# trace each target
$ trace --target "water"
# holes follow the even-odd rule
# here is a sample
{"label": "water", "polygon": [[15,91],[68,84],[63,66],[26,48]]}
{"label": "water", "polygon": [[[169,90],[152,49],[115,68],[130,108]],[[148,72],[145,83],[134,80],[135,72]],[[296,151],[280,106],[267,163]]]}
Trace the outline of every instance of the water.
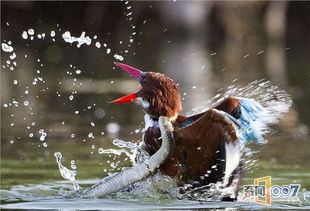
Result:
{"label": "water", "polygon": [[[75,170],[70,170],[64,166],[63,166],[61,162],[62,162],[62,154],[59,152],[55,152],[54,155],[56,157],[56,161],[58,165],[60,173],[63,178],[72,182],[73,187],[76,192],[80,190],[80,188],[78,184],[76,182],[75,178],[77,174]],[[73,167],[75,169],[76,167],[76,166],[72,164],[71,167],[71,168]]]}
{"label": "water", "polygon": [[68,210],[72,209],[87,210],[125,210],[146,210],[150,209],[155,210],[164,209],[162,210],[170,209],[168,210],[193,209],[206,209],[229,210],[234,209],[241,210],[245,210],[249,209],[254,210],[264,210],[268,209],[273,210],[292,210],[301,209],[308,210],[310,207],[299,207],[287,205],[279,205],[265,206],[252,203],[232,202],[202,202],[183,200],[143,200],[129,199],[123,200],[101,199],[96,199],[62,200],[56,199],[52,201],[45,201],[34,203],[30,202],[22,204],[13,204],[5,206],[5,208],[12,209],[57,209]]}
{"label": "water", "polygon": [[[139,183],[129,190],[123,191],[103,199],[85,199],[81,198],[72,183],[61,178],[53,154],[48,155],[47,150],[52,152],[56,150],[61,140],[49,140],[51,143],[45,151],[45,155],[37,157],[36,151],[29,153],[23,153],[27,160],[21,160],[17,162],[11,159],[6,159],[2,161],[4,165],[2,177],[6,178],[1,193],[2,207],[5,208],[41,209],[39,208],[62,209],[143,209],[177,209],[181,208],[185,209],[214,208],[223,209],[227,208],[252,209],[265,209],[266,206],[245,202],[244,203],[240,197],[244,194],[240,191],[239,201],[230,203],[220,202],[211,197],[208,202],[197,201],[200,194],[189,200],[185,198],[181,200],[178,199],[178,190],[173,180],[166,178],[158,174],[145,181]],[[89,187],[93,184],[98,182],[100,178],[106,176],[110,173],[120,171],[118,167],[112,167],[105,161],[123,161],[134,153],[129,149],[135,149],[137,145],[131,144],[117,139],[113,142],[121,148],[109,146],[104,153],[94,152],[92,158],[84,159],[90,155],[89,151],[85,150],[85,146],[77,146],[73,143],[62,146],[63,156],[63,165],[70,166],[72,158],[78,163],[77,175],[70,173],[74,172],[63,166],[60,168],[70,174],[65,174],[64,178],[75,181],[82,189]],[[272,184],[284,184],[299,183],[303,185],[300,194],[301,203],[276,202],[267,208],[280,209],[294,209],[298,208],[309,209],[309,201],[303,198],[306,191],[310,187],[309,176],[309,171],[299,167],[290,163],[284,164],[286,160],[275,160],[267,161],[262,152],[268,155],[268,150],[263,152],[263,148],[272,150],[275,149],[272,145],[265,147],[257,147],[259,152],[254,154],[254,158],[258,159],[253,168],[248,166],[247,171],[242,183],[245,184],[253,184],[253,178],[265,175],[269,175],[273,176]],[[14,147],[21,149],[26,147],[17,142]],[[126,163],[121,162],[119,166],[131,166],[132,162]],[[282,137],[272,141],[290,141]],[[289,145],[281,150],[286,150],[292,146]],[[29,175],[33,175],[32,181],[29,181]],[[128,157],[122,150],[127,149]],[[60,155],[57,153],[57,162],[59,162]],[[294,145],[294,149],[300,146]],[[10,180],[14,183],[9,184]],[[18,185],[13,184],[17,181]]]}
{"label": "water", "polygon": [[[132,209],[136,210],[155,209],[170,209],[174,210],[183,209],[213,209],[226,210],[226,208],[232,208],[240,210],[247,209],[257,210],[266,209],[302,209],[306,210],[310,208],[309,204],[303,201],[299,203],[291,204],[280,203],[269,206],[261,205],[253,203],[238,201],[240,202],[232,202],[208,201],[208,202],[188,200],[187,199],[179,200],[156,193],[157,195],[153,193],[145,192],[137,194],[127,194],[117,198],[109,197],[102,199],[84,199],[80,197],[72,191],[70,183],[60,182],[54,182],[37,185],[17,186],[8,191],[1,190],[2,199],[6,200],[7,204],[1,206],[2,208],[15,209],[59,209],[66,210],[75,209],[84,210],[103,209],[107,210]],[[98,181],[80,181],[80,185],[89,185]],[[146,196],[142,197],[142,194],[147,194]]]}
{"label": "water", "polygon": [[[266,209],[266,206],[256,204],[242,201],[243,191],[239,192],[239,201],[235,202],[227,203],[216,200],[217,194],[221,195],[223,191],[219,192],[217,188],[210,192],[203,193],[194,191],[189,195],[181,200],[176,183],[172,180],[160,174],[156,174],[145,181],[140,182],[125,190],[103,199],[84,199],[79,196],[79,189],[87,188],[100,180],[94,179],[90,180],[80,179],[76,180],[76,175],[79,178],[96,178],[98,175],[107,176],[107,172],[102,169],[108,169],[110,173],[120,171],[120,169],[110,165],[112,161],[116,162],[121,161],[132,161],[126,165],[128,166],[132,165],[139,148],[137,144],[117,139],[113,139],[109,147],[98,151],[97,156],[105,156],[93,159],[91,165],[83,163],[85,156],[89,156],[89,152],[83,150],[84,146],[75,146],[74,142],[61,149],[66,152],[66,165],[73,164],[67,160],[74,158],[79,164],[78,172],[74,169],[70,170],[62,164],[63,155],[58,152],[54,153],[62,177],[70,181],[69,183],[65,181],[55,181],[55,178],[60,179],[54,159],[49,159],[54,156],[43,156],[43,161],[35,160],[33,168],[28,168],[32,165],[20,166],[14,162],[5,160],[6,166],[13,170],[9,175],[20,174],[22,175],[18,181],[21,183],[29,183],[26,185],[9,185],[10,188],[1,190],[1,199],[5,204],[1,207],[5,208],[16,209],[20,208],[27,209],[39,209],[43,208],[58,209],[123,209],[188,209],[211,208],[224,209],[228,208],[249,209]],[[280,163],[284,161],[273,161],[266,166],[263,159],[258,161],[254,166],[247,165],[247,171],[242,184],[251,184],[256,174],[261,175],[272,173],[274,184],[288,184],[294,182],[303,184],[300,194],[300,202],[282,202],[275,203],[267,208],[274,209],[294,209],[298,208],[309,209],[309,200],[303,198],[305,193],[310,194],[306,189],[310,186],[309,179],[309,171],[302,169],[290,164],[284,165]],[[28,184],[31,182],[23,181],[22,178],[27,178],[29,174],[42,174],[41,168],[38,166],[41,162],[44,165],[45,171],[47,167],[54,175],[48,174],[44,175],[40,181],[35,181],[40,184]],[[52,144],[44,151],[54,151],[58,146],[60,140],[49,140]],[[255,153],[255,148],[248,152],[248,156],[250,163],[262,150],[262,148]],[[287,171],[283,175],[283,169],[291,169],[291,172]],[[264,169],[257,171],[258,166],[264,166]],[[281,140],[274,139],[276,141],[289,141],[282,137]],[[22,148],[20,141],[15,147]],[[43,182],[51,178],[53,182]],[[110,161],[105,165],[101,163]],[[35,151],[32,156],[37,156]],[[39,133],[39,140],[42,133]],[[120,163],[121,167],[125,163]],[[68,151],[74,147],[74,150]],[[27,153],[23,153],[25,157]],[[12,173],[17,169],[16,173]],[[35,173],[39,168],[39,172]]]}
{"label": "water", "polygon": [[[114,68],[113,61],[118,60],[149,71],[165,72],[176,80],[182,93],[185,113],[196,113],[208,107],[226,95],[232,94],[242,97],[258,97],[263,106],[270,106],[272,112],[279,109],[276,104],[272,104],[274,97],[283,95],[267,82],[256,81],[245,88],[240,88],[252,81],[266,76],[254,68],[265,52],[262,46],[254,46],[252,50],[258,52],[257,56],[247,53],[238,56],[244,59],[242,63],[254,77],[223,67],[224,53],[203,49],[208,56],[202,55],[199,46],[204,46],[200,40],[197,44],[196,34],[189,39],[184,39],[184,34],[193,34],[184,23],[167,24],[174,16],[185,17],[183,11],[188,11],[189,5],[182,9],[178,1],[172,6],[168,3],[133,3],[128,1],[111,3],[110,9],[116,13],[92,20],[80,17],[84,12],[65,3],[59,7],[57,2],[46,6],[46,12],[37,12],[45,6],[25,3],[27,10],[18,9],[19,14],[24,14],[23,18],[13,16],[15,8],[14,3],[4,2],[2,31],[1,82],[1,208],[20,209],[133,209],[195,209],[204,208],[224,210],[228,209],[309,209],[310,172],[309,155],[309,114],[307,100],[309,95],[307,65],[299,60],[302,56],[295,56],[296,46],[287,57],[289,83],[281,88],[290,92],[294,100],[292,108],[277,125],[266,131],[268,143],[262,146],[248,145],[251,150],[247,151],[246,172],[241,185],[253,184],[253,179],[270,175],[274,185],[301,184],[300,202],[274,202],[271,207],[242,201],[243,190],[239,190],[239,198],[237,202],[220,202],[214,197],[206,198],[210,192],[199,192],[195,190],[188,198],[179,196],[175,181],[158,174],[143,181],[126,190],[103,199],[84,199],[79,196],[79,190],[89,187],[101,179],[134,164],[136,155],[140,154],[138,162],[143,161],[147,155],[143,154],[138,145],[144,127],[142,109],[134,103],[120,106],[111,106],[108,102],[125,93],[136,90],[138,84],[126,75]],[[60,22],[53,19],[55,12],[68,8]],[[87,11],[97,8],[101,11],[87,13],[89,17],[96,17],[89,14],[103,14],[101,5],[92,5]],[[156,10],[167,23],[163,23],[155,18]],[[73,10],[79,11],[74,19],[68,18]],[[221,194],[216,187],[212,187],[214,195]],[[99,28],[97,23],[102,23],[105,27]],[[256,89],[260,82],[264,88]],[[291,102],[284,101],[286,106],[290,106]],[[39,14],[51,14],[43,18]],[[134,9],[142,8],[145,13]],[[74,21],[79,27],[72,27]],[[211,101],[208,96],[215,96]],[[196,74],[203,83],[197,80]],[[202,75],[207,72],[209,77]],[[203,32],[202,37],[208,36]],[[167,14],[168,20],[162,12]]]}

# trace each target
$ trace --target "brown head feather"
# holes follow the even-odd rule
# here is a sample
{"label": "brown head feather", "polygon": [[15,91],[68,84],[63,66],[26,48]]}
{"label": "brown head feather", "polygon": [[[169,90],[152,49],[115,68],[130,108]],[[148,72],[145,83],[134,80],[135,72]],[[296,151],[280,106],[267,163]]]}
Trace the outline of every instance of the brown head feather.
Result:
{"label": "brown head feather", "polygon": [[182,108],[180,95],[176,85],[173,80],[162,74],[158,73],[151,72],[147,72],[141,77],[140,81],[142,88],[137,95],[145,101],[150,103],[149,107],[145,110],[148,114],[155,118],[157,118],[162,115],[163,116],[172,117],[181,111]]}

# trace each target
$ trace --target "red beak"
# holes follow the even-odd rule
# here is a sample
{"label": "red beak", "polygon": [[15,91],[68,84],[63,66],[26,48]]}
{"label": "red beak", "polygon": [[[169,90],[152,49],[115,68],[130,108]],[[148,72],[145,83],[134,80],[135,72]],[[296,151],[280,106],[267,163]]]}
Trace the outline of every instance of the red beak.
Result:
{"label": "red beak", "polygon": [[115,100],[110,103],[112,103],[116,104],[120,103],[124,103],[133,101],[137,99],[136,93],[133,93],[129,94],[125,96]]}
{"label": "red beak", "polygon": [[[139,81],[141,76],[144,72],[140,70],[125,64],[120,63],[116,62],[114,62],[115,64],[116,65],[122,69],[127,72],[133,77],[137,80]],[[114,104],[122,103],[131,102],[137,99],[137,92],[133,93],[132,93],[120,98],[113,101],[110,103],[116,103]]]}
{"label": "red beak", "polygon": [[127,72],[133,77],[137,80],[139,80],[141,76],[143,73],[144,72],[140,70],[125,64],[120,63],[116,62],[114,62],[115,64],[116,65],[122,69]]}

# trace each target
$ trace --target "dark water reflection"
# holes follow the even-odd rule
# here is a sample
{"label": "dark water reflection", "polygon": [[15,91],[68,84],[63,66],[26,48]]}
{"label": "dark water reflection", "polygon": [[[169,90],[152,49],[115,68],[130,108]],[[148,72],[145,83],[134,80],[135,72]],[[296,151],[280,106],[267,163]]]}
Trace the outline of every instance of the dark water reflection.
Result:
{"label": "dark water reflection", "polygon": [[[77,180],[99,178],[130,163],[121,161],[119,168],[113,169],[107,161],[109,157],[98,154],[98,148],[111,148],[113,137],[128,140],[139,140],[141,136],[139,129],[143,128],[143,113],[140,107],[134,103],[123,105],[109,105],[109,101],[137,89],[137,83],[126,74],[116,69],[113,64],[115,53],[124,56],[124,62],[145,70],[165,73],[175,79],[182,93],[184,108],[184,114],[201,105],[217,93],[221,88],[225,89],[231,85],[243,85],[260,78],[268,78],[290,93],[294,101],[293,107],[276,128],[278,132],[267,138],[270,142],[264,146],[251,146],[260,152],[254,156],[259,162],[245,174],[244,184],[252,183],[252,178],[270,175],[276,178],[275,183],[280,184],[300,183],[304,189],[310,190],[309,136],[310,114],[308,110],[310,99],[310,89],[308,81],[310,77],[309,48],[309,4],[305,2],[288,2],[285,9],[284,32],[277,37],[283,42],[277,42],[261,22],[267,18],[266,13],[271,3],[243,3],[237,4],[227,12],[230,3],[202,2],[74,2],[1,2],[1,24],[2,42],[11,41],[17,56],[13,61],[9,58],[11,53],[1,52],[1,188],[8,189],[13,185],[20,185],[50,181],[61,180],[53,155],[57,150],[64,155],[64,163],[70,166],[70,160],[75,160],[78,167]],[[83,30],[92,40],[92,44],[88,46],[84,44],[79,48],[64,41],[61,36],[65,31],[70,31],[72,35],[79,36]],[[266,64],[273,46],[279,50],[282,60],[275,60],[274,66],[270,67]],[[46,38],[22,39],[22,32],[34,28],[35,35],[45,33]],[[280,64],[276,62],[284,63],[284,69],[280,72],[272,68]],[[42,128],[47,134],[45,140],[40,142]],[[35,77],[40,77],[44,80],[32,85]],[[14,71],[9,70],[14,61],[18,62]],[[50,35],[51,30],[56,31],[55,42]],[[239,28],[238,34],[228,26]],[[101,42],[101,49],[95,46],[96,41]],[[237,11],[247,11],[240,14],[246,18],[240,18]],[[111,49],[111,53],[107,55],[107,48]],[[7,60],[11,60],[12,64],[7,64]],[[102,47],[105,42],[109,47]]]}

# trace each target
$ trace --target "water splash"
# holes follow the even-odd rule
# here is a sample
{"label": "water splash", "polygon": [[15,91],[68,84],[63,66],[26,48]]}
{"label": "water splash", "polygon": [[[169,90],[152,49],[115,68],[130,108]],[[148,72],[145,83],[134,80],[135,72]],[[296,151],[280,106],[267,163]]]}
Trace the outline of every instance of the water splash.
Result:
{"label": "water splash", "polygon": [[283,113],[287,112],[291,105],[292,105],[292,101],[289,95],[283,90],[281,90],[275,85],[271,82],[265,79],[259,79],[261,80],[256,80],[243,87],[237,86],[230,86],[223,92],[221,88],[218,94],[213,97],[209,100],[201,104],[187,114],[188,115],[196,114],[207,110],[212,107],[216,105],[220,102],[227,97],[232,96],[252,99],[256,101],[264,107],[271,113],[273,112],[272,116],[273,120],[279,119],[283,114]]}
{"label": "water splash", "polygon": [[68,31],[66,31],[66,32],[62,34],[62,39],[63,37],[64,41],[73,44],[71,43],[77,42],[77,47],[80,48],[82,44],[90,45],[92,40],[91,39],[89,36],[85,36],[85,32],[82,32],[80,36],[81,37],[75,37],[70,35],[72,34]]}
{"label": "water splash", "polygon": [[137,144],[130,141],[125,141],[118,139],[114,139],[112,142],[114,146],[116,146],[121,149],[105,149],[99,148],[98,151],[99,154],[114,154],[120,156],[121,154],[125,154],[130,160],[132,164],[138,163],[142,163],[145,159],[149,158],[149,154],[145,151]]}
{"label": "water splash", "polygon": [[152,199],[152,200],[157,199],[177,199],[179,194],[179,188],[177,185],[177,180],[173,179],[168,176],[164,175],[159,171],[158,172],[144,180],[143,180],[132,185],[119,192],[115,193],[113,197],[114,197],[118,199]]}
{"label": "water splash", "polygon": [[[284,90],[280,90],[276,85],[269,81],[264,79],[260,79],[262,80],[257,80],[250,83],[246,87],[233,86],[229,86],[226,91],[218,94],[209,100],[203,103],[187,114],[190,115],[196,114],[207,110],[215,106],[229,96],[233,96],[238,97],[241,101],[245,98],[251,99],[255,101],[263,107],[262,112],[257,112],[259,121],[251,121],[251,124],[255,130],[260,132],[263,136],[272,133],[273,131],[269,126],[270,124],[274,124],[278,123],[283,114],[288,111],[292,104],[292,100],[288,94]],[[259,109],[252,105],[253,109]],[[259,140],[263,143],[265,141]],[[249,103],[249,101],[244,103]]]}
{"label": "water splash", "polygon": [[54,155],[56,157],[56,161],[58,165],[60,173],[63,178],[68,180],[72,182],[74,189],[74,191],[79,191],[80,189],[80,188],[75,179],[75,177],[77,174],[78,173],[74,170],[70,170],[64,166],[63,166],[61,162],[62,160],[62,154],[59,152],[55,152]]}
{"label": "water splash", "polygon": [[[224,198],[228,197],[229,198],[235,198],[235,193],[233,188],[229,187],[223,188],[222,183],[212,183],[207,185],[195,188],[189,191],[185,191],[184,193],[178,195],[179,200],[180,199],[186,199],[204,201],[220,201]],[[190,189],[190,185],[188,183],[186,186],[185,184],[185,189]]]}

